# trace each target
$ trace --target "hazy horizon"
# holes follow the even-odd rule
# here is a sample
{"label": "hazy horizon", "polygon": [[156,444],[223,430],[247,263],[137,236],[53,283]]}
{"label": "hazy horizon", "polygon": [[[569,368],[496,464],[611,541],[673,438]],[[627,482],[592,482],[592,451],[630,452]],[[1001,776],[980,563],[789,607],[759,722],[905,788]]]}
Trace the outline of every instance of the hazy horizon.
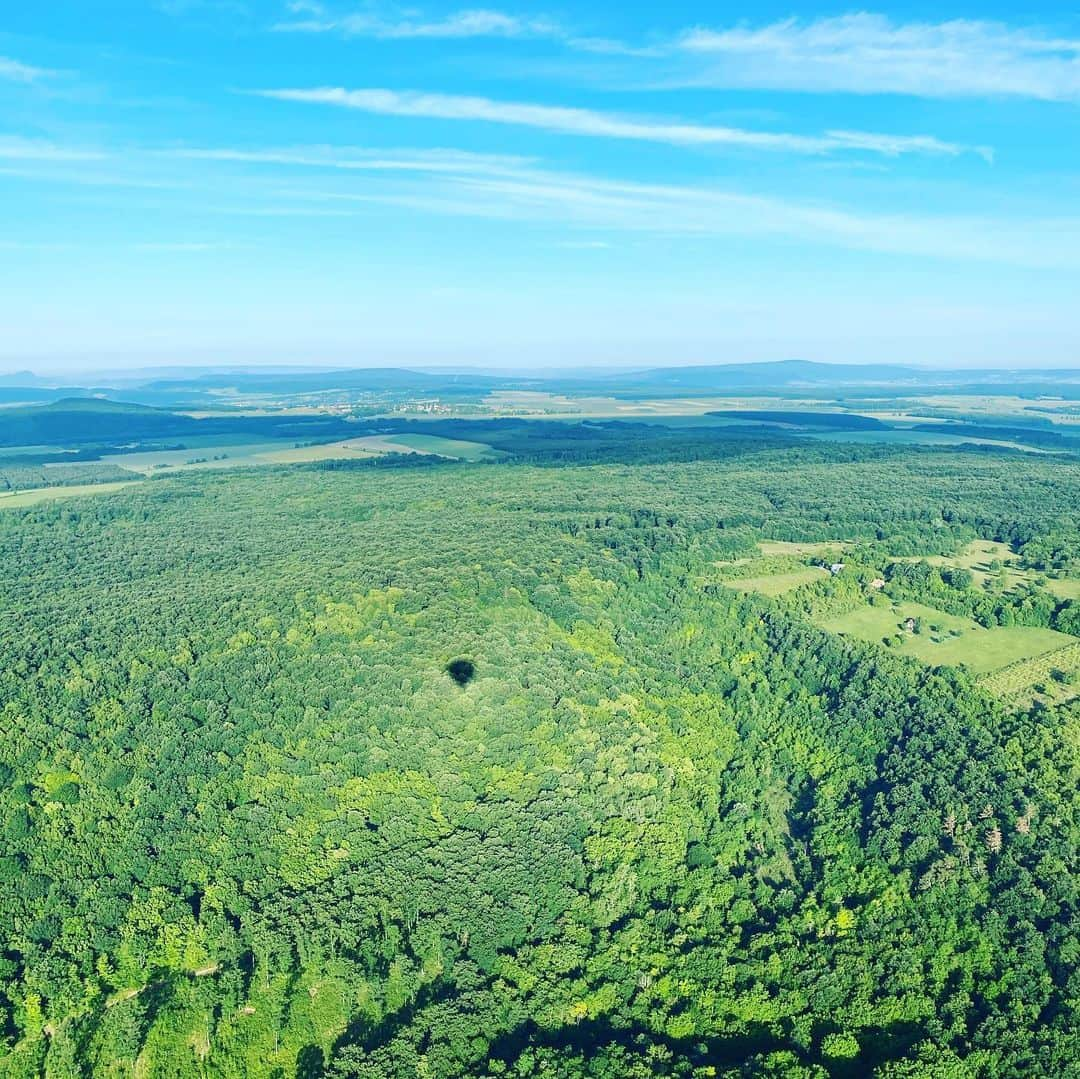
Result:
{"label": "hazy horizon", "polygon": [[762,366],[790,363],[811,363],[839,368],[877,366],[901,367],[919,371],[981,371],[1022,372],[1026,370],[1080,371],[1080,362],[1013,365],[1006,362],[982,364],[931,364],[914,361],[844,360],[813,361],[792,357],[782,359],[706,360],[695,362],[653,362],[649,363],[587,362],[568,367],[557,363],[522,366],[472,363],[425,363],[421,361],[392,363],[259,362],[223,361],[219,363],[191,362],[171,362],[75,367],[0,364],[0,379],[11,385],[19,385],[11,380],[21,375],[52,382],[71,379],[71,386],[84,386],[89,383],[100,384],[109,379],[138,381],[140,375],[149,378],[182,378],[214,373],[262,372],[310,374],[396,369],[418,372],[560,378],[584,377],[591,373],[613,376],[661,369]]}

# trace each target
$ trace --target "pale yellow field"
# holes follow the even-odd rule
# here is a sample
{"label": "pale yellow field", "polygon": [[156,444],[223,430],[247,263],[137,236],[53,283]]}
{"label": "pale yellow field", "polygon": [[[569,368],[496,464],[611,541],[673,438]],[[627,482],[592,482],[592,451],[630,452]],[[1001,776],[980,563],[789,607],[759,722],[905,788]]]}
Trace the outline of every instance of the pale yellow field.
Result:
{"label": "pale yellow field", "polygon": [[1044,589],[1061,599],[1075,600],[1080,599],[1080,580],[1069,578],[1048,579]]}
{"label": "pale yellow field", "polygon": [[808,567],[804,569],[746,578],[725,580],[721,583],[726,587],[742,592],[755,592],[768,596],[777,596],[801,586],[825,578],[822,570],[818,568]]}
{"label": "pale yellow field", "polygon": [[374,436],[363,438],[346,440],[328,444],[275,449],[254,454],[244,463],[257,464],[280,464],[301,463],[332,459],[353,458],[368,458],[396,450],[380,436]]}
{"label": "pale yellow field", "polygon": [[144,482],[137,478],[130,481],[119,481],[96,484],[74,485],[33,489],[0,495],[0,509],[25,507],[53,499],[77,496],[108,494]]}
{"label": "pale yellow field", "polygon": [[473,461],[502,456],[486,444],[422,434],[393,434],[356,438],[328,444],[260,452],[249,459],[249,463],[298,463],[332,459],[373,457],[388,453],[410,453],[429,454]]}
{"label": "pale yellow field", "polygon": [[774,540],[761,540],[756,543],[763,556],[787,556],[796,557],[819,556],[827,553],[842,552],[845,546],[845,541],[838,540],[832,541],[800,542],[794,542]]}
{"label": "pale yellow field", "polygon": [[1018,705],[1030,706],[1036,699],[1048,703],[1060,703],[1080,696],[1080,641],[1075,641],[1059,649],[1014,663],[981,678],[980,683],[994,695]]}

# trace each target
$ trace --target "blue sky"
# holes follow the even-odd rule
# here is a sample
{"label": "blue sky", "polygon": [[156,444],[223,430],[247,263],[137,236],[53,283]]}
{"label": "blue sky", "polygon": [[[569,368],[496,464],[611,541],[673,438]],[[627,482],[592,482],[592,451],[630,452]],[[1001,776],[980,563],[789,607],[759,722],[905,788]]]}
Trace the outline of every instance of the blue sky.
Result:
{"label": "blue sky", "polygon": [[53,0],[4,6],[0,34],[0,367],[49,369],[170,363],[537,364],[734,362],[790,358],[1013,366],[1080,364],[1080,14],[1065,5],[1033,11],[995,3],[880,7],[614,3],[399,6],[338,0]]}

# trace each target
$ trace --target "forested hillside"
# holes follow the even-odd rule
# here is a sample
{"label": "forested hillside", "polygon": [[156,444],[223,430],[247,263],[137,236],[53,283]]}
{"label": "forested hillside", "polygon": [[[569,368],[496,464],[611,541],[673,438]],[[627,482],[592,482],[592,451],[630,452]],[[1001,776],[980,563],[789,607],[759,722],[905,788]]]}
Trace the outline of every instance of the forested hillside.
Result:
{"label": "forested hillside", "polygon": [[[429,467],[302,467],[168,476],[119,493],[0,512],[0,821],[0,1077],[524,1078],[529,1077],[984,1077],[1079,1075],[1080,703],[1014,709],[961,669],[930,664],[815,627],[815,602],[867,584],[855,572],[776,600],[735,590],[717,566],[760,558],[759,539],[851,543],[851,566],[954,553],[976,537],[1000,541],[1051,572],[1076,564],[1080,466],[1034,456],[712,441],[707,460],[606,446],[598,464],[573,461],[573,446],[510,463]],[[945,575],[893,568],[882,591],[927,603],[948,584],[961,614],[1023,609],[1027,596],[983,602]],[[1041,606],[1049,623],[1068,605]]]}

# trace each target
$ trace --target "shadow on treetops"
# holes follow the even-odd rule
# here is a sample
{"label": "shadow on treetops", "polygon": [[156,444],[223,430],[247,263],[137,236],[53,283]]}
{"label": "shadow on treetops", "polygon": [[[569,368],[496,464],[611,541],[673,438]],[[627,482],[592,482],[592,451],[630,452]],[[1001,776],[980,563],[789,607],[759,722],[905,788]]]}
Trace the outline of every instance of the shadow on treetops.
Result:
{"label": "shadow on treetops", "polygon": [[464,658],[456,658],[448,663],[445,669],[447,674],[461,687],[465,686],[475,677],[475,665],[471,660]]}

